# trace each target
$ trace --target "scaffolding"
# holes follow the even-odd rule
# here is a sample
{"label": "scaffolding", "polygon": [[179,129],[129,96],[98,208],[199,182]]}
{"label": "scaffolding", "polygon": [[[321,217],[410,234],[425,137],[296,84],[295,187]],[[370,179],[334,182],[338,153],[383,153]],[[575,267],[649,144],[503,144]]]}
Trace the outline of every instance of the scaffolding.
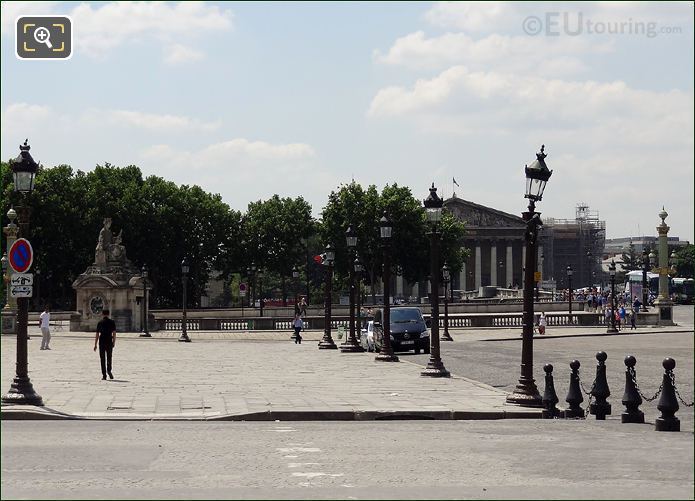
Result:
{"label": "scaffolding", "polygon": [[566,269],[569,264],[573,268],[572,287],[577,288],[603,284],[603,278],[600,265],[605,243],[605,221],[600,220],[598,211],[591,211],[587,203],[577,203],[574,220],[568,219],[545,218],[541,238],[541,244],[543,248],[543,276],[557,283],[558,288],[567,288],[568,283]]}

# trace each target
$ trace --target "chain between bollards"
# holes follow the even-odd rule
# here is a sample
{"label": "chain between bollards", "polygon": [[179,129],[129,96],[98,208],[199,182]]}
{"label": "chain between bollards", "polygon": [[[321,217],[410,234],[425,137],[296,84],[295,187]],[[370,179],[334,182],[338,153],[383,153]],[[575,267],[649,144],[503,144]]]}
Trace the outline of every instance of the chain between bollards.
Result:
{"label": "chain between bollards", "polygon": [[680,401],[685,407],[692,407],[695,403],[695,402],[687,403],[683,398],[678,390],[676,386],[675,377],[675,375],[672,371],[669,375],[671,379],[672,384],[674,388],[675,393]]}

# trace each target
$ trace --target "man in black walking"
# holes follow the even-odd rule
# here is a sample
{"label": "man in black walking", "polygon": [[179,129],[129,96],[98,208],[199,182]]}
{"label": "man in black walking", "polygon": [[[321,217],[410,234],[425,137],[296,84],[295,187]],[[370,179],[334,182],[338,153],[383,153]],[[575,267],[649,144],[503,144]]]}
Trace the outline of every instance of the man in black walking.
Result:
{"label": "man in black walking", "polygon": [[112,353],[116,338],[116,326],[114,321],[109,318],[109,310],[105,308],[102,312],[103,317],[97,326],[94,348],[96,352],[98,341],[102,375],[102,379],[105,380],[107,373],[111,380],[114,378],[112,371]]}

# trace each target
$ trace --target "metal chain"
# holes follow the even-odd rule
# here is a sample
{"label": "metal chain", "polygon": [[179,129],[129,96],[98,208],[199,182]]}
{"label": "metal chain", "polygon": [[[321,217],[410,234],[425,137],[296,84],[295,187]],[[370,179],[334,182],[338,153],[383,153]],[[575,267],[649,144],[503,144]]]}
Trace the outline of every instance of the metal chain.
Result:
{"label": "metal chain", "polygon": [[639,395],[647,402],[651,402],[657,398],[661,394],[663,387],[663,381],[660,386],[654,395],[650,398],[645,396],[640,389],[637,383],[636,378],[636,374],[634,368],[630,368],[630,371],[629,371],[631,379]]}
{"label": "metal chain", "polygon": [[695,402],[687,403],[683,398],[678,390],[676,386],[675,377],[675,375],[672,371],[669,375],[676,394],[683,405],[687,407],[692,407],[695,403]]}

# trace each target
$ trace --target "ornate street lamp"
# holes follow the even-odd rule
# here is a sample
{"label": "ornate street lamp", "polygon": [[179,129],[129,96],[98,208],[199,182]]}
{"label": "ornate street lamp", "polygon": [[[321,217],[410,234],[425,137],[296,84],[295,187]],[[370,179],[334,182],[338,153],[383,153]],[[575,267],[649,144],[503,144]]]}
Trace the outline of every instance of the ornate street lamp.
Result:
{"label": "ornate street lamp", "polygon": [[[349,272],[349,281],[350,285],[349,300],[349,334],[344,343],[339,346],[342,353],[350,353],[363,352],[364,350],[361,345],[357,342],[355,330],[355,273],[354,266],[348,266]],[[357,234],[350,224],[345,234],[349,258],[349,264],[353,263],[357,241]]]}
{"label": "ornate street lamp", "polygon": [[184,257],[181,263],[182,281],[182,328],[182,333],[178,340],[181,342],[191,342],[191,340],[187,333],[187,286],[188,276],[190,268],[187,259]]}
{"label": "ornate street lamp", "polygon": [[149,333],[148,318],[148,291],[147,287],[148,277],[148,269],[146,265],[143,265],[141,271],[141,276],[143,284],[143,315],[142,328],[141,332],[140,337],[151,337],[151,334]]}
{"label": "ornate street lamp", "polygon": [[438,228],[442,215],[443,200],[437,194],[437,190],[432,182],[429,195],[423,202],[430,227],[430,279],[431,287],[430,302],[431,306],[430,345],[430,358],[426,368],[420,375],[434,377],[449,377],[450,373],[444,366],[440,354],[439,321],[439,248],[441,234]]}
{"label": "ornate street lamp", "polygon": [[[28,348],[27,343],[28,335],[27,331],[28,323],[28,307],[29,297],[17,297],[17,339],[16,362],[16,374],[9,390],[2,398],[3,403],[43,406],[42,398],[35,391],[28,375]],[[32,191],[34,186],[34,178],[39,166],[33,159],[29,152],[28,140],[25,140],[24,144],[20,146],[20,153],[18,157],[10,161],[10,167],[13,173],[15,191],[22,193],[23,205],[16,207],[19,218],[19,237],[29,237],[29,225],[31,209],[26,204],[26,195]]]}
{"label": "ornate street lamp", "polygon": [[674,249],[670,255],[670,263],[671,265],[669,271],[669,275],[672,277],[676,277],[678,273],[677,269],[677,265],[678,259]]}
{"label": "ornate street lamp", "polygon": [[257,269],[255,264],[251,262],[251,265],[247,267],[247,273],[249,284],[250,291],[249,292],[249,300],[251,307],[255,309],[255,304],[256,284],[255,279],[256,269]]}
{"label": "ornate street lamp", "polygon": [[[8,263],[7,256],[4,252],[0,260],[2,268],[3,281],[7,292],[6,296],[9,296],[9,288],[7,285],[9,282],[9,276],[7,275]],[[3,306],[3,310],[9,306],[6,302]]]}
{"label": "ornate street lamp", "polygon": [[332,283],[333,265],[335,257],[334,251],[331,245],[329,243],[325,249],[323,264],[325,267],[325,278],[324,301],[325,308],[324,313],[324,335],[318,346],[319,349],[337,349],[331,335],[331,301]]}
{"label": "ornate street lamp", "polygon": [[448,290],[451,278],[450,270],[446,263],[445,263],[442,269],[442,275],[444,283],[444,331],[441,340],[448,341],[453,341],[453,339],[450,335],[448,331],[449,324],[448,319],[448,305],[449,301]]}
{"label": "ornate street lamp", "polygon": [[646,246],[645,248],[644,246],[642,254],[642,305],[641,312],[648,312],[649,283],[647,274],[649,269],[649,257]]}
{"label": "ornate street lamp", "polygon": [[544,144],[540,151],[531,165],[525,167],[526,183],[526,191],[525,198],[529,199],[528,211],[523,213],[523,218],[526,223],[526,258],[524,279],[523,300],[524,307],[523,316],[521,375],[517,386],[512,394],[508,395],[507,402],[532,407],[542,407],[542,401],[533,377],[533,335],[534,313],[533,291],[534,285],[534,274],[537,264],[537,241],[539,228],[542,224],[539,213],[535,212],[535,201],[541,201],[546,184],[552,173],[545,164]]}
{"label": "ornate street lamp", "polygon": [[296,265],[294,265],[292,269],[293,284],[294,292],[294,299],[295,309],[298,305],[298,287],[299,275],[299,271]]}
{"label": "ornate street lamp", "polygon": [[356,334],[359,338],[361,335],[362,322],[361,313],[361,280],[362,274],[364,270],[364,266],[357,255],[354,261],[354,269],[356,280],[356,304],[355,308],[356,314],[356,321],[357,325],[356,330]]}
{"label": "ornate street lamp", "polygon": [[384,307],[382,319],[383,324],[382,327],[383,337],[379,354],[374,359],[378,361],[393,362],[399,361],[398,357],[394,354],[391,344],[390,323],[390,278],[392,225],[386,215],[386,210],[380,220],[380,240],[382,249],[383,267],[382,273],[383,279],[383,297]]}
{"label": "ornate street lamp", "polygon": [[258,279],[259,303],[259,309],[260,317],[264,317],[264,307],[263,286],[263,282],[264,272],[262,268],[257,268],[256,275]]}
{"label": "ornate street lamp", "polygon": [[609,267],[609,273],[611,284],[611,307],[610,324],[606,332],[609,333],[614,333],[618,332],[615,323],[616,302],[615,289],[615,284],[616,268],[614,260],[611,260],[611,263]]}
{"label": "ornate street lamp", "polygon": [[573,292],[572,285],[572,279],[573,271],[571,265],[568,265],[566,269],[568,282],[568,295],[569,317],[569,322],[571,326],[573,324],[572,313],[572,296]]}

